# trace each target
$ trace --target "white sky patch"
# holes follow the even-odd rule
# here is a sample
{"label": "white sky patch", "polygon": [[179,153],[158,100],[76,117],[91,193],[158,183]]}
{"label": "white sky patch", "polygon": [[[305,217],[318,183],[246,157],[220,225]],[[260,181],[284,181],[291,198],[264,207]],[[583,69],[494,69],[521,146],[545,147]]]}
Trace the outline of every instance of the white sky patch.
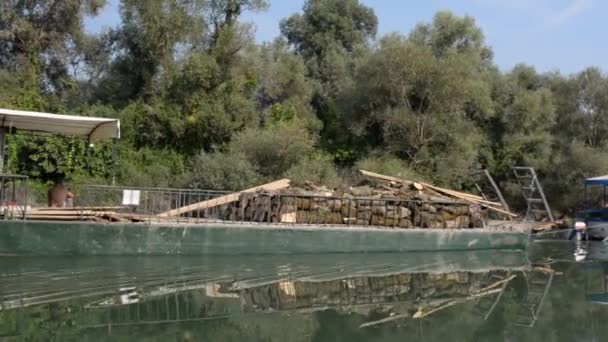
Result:
{"label": "white sky patch", "polygon": [[591,9],[593,4],[591,0],[573,0],[564,8],[556,12],[549,17],[549,22],[554,25],[560,25],[565,23],[571,20],[585,12]]}

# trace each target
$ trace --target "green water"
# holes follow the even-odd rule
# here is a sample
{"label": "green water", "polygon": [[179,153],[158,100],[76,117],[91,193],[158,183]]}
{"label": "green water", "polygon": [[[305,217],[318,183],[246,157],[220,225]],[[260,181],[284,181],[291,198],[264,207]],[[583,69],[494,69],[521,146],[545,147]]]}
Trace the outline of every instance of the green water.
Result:
{"label": "green water", "polygon": [[533,243],[528,252],[485,251],[460,253],[361,254],[181,258],[175,257],[121,258],[0,258],[0,341],[372,341],[601,341],[608,337],[608,306],[600,304],[608,295],[608,245],[597,243],[586,244],[587,260],[576,262],[573,255],[576,246],[568,242]]}

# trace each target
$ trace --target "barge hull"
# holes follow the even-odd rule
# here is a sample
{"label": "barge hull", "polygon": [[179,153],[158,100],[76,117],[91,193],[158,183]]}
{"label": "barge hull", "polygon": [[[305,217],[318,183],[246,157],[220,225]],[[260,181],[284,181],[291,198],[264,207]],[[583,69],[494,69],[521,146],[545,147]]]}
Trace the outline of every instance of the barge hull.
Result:
{"label": "barge hull", "polygon": [[516,231],[497,231],[485,229],[383,229],[379,228],[275,225],[224,223],[175,224],[171,223],[112,223],[21,221],[0,221],[0,256],[32,256],[161,255],[220,255],[275,254],[342,253],[362,253],[483,250],[487,249],[524,250],[528,241],[528,234]]}

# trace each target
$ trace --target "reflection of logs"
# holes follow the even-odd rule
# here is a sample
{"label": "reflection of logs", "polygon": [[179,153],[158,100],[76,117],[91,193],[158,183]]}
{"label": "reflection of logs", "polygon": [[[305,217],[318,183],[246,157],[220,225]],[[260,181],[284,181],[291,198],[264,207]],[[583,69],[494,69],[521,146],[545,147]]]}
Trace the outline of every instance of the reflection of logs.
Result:
{"label": "reflection of logs", "polygon": [[386,199],[376,199],[358,198],[348,195],[341,198],[314,196],[300,196],[284,194],[265,194],[243,193],[236,205],[228,210],[227,219],[237,221],[267,222],[271,223],[282,222],[287,223],[374,226],[394,228],[410,228],[414,227],[444,229],[482,227],[473,209],[468,204],[458,203],[428,203],[417,201],[401,200],[397,198]]}
{"label": "reflection of logs", "polygon": [[[495,271],[487,273],[457,272],[438,274],[430,273],[402,274],[379,277],[363,277],[317,282],[297,282],[287,281],[241,290],[239,292],[245,311],[305,309],[311,309],[332,306],[344,308],[351,306],[383,303],[387,304],[401,302],[426,303],[421,314],[425,314],[439,306],[438,301],[442,304],[452,300],[467,300],[496,293],[503,290],[498,286],[512,280],[515,276],[506,278],[508,271]],[[504,280],[492,282],[497,277]]]}

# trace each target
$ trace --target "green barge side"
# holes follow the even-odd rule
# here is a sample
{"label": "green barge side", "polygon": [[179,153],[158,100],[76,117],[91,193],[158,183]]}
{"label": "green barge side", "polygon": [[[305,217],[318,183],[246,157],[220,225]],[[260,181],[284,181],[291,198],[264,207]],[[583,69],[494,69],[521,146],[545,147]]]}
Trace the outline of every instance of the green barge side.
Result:
{"label": "green barge side", "polygon": [[390,229],[363,227],[317,226],[272,224],[230,223],[223,222],[190,224],[186,223],[105,223],[83,222],[17,221],[0,221],[0,256],[89,256],[106,255],[110,256],[145,255],[231,255],[256,254],[359,253],[484,250],[489,249],[524,250],[528,242],[528,233],[515,230],[477,229]]}

